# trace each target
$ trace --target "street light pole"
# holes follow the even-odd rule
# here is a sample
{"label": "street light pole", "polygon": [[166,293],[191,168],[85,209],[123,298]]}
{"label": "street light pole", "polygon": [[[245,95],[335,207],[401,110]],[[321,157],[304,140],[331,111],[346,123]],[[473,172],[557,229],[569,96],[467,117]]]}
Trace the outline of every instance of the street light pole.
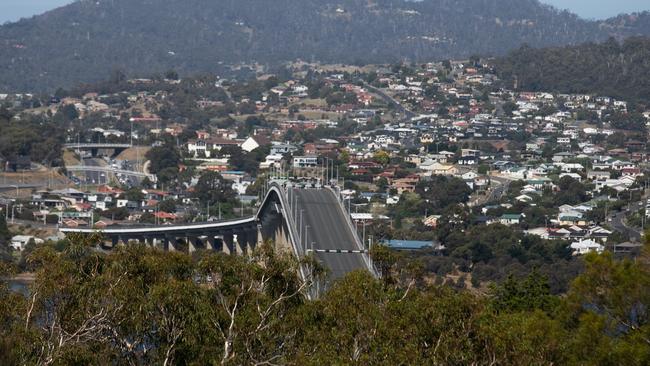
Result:
{"label": "street light pole", "polygon": [[302,208],[300,211],[299,235],[299,242],[302,242],[303,232],[302,234],[303,218],[303,214],[304,210]]}

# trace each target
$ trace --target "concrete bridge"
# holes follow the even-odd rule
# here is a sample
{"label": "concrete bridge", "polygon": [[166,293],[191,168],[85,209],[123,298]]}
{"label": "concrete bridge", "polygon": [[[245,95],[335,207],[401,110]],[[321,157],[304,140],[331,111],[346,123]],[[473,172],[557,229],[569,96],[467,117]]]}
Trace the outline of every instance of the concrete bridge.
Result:
{"label": "concrete bridge", "polygon": [[[167,250],[179,250],[192,252],[198,249],[206,249],[232,254],[244,254],[254,249],[258,244],[269,240],[273,242],[277,249],[291,251],[298,259],[310,253],[331,271],[329,279],[335,279],[357,269],[366,269],[376,274],[375,270],[366,248],[357,235],[349,215],[345,210],[336,187],[306,188],[298,187],[287,181],[275,181],[268,185],[264,200],[255,216],[225,221],[162,226],[124,227],[107,228],[100,232],[114,245],[125,244],[135,241]],[[94,233],[94,229],[62,228],[62,233]]]}
{"label": "concrete bridge", "polygon": [[120,174],[137,177],[144,178],[149,178],[153,182],[157,182],[157,175],[140,172],[128,170],[119,169],[106,166],[77,165],[75,166],[66,166],[66,170],[70,172],[94,172],[107,173]]}
{"label": "concrete bridge", "polygon": [[99,150],[114,150],[115,155],[119,155],[123,151],[132,147],[133,145],[129,144],[111,143],[71,143],[64,145],[64,149],[77,150],[90,150],[92,156],[97,156]]}

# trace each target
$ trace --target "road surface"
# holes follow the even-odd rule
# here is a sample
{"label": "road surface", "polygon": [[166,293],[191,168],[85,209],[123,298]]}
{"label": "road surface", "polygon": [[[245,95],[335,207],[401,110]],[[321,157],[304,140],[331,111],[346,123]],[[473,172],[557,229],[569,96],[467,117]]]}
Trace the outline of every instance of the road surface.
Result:
{"label": "road surface", "polygon": [[[95,172],[90,171],[86,172],[80,173],[80,176],[85,177],[84,184],[103,184],[108,182],[109,180],[105,173]],[[83,165],[90,166],[101,167],[107,165],[101,159],[97,158],[89,158],[83,160]]]}
{"label": "road surface", "polygon": [[614,230],[624,233],[628,235],[631,241],[639,241],[641,238],[641,233],[637,230],[626,225],[624,221],[626,217],[630,212],[623,210],[624,211],[618,212],[611,216],[609,223]]}
{"label": "road surface", "polygon": [[396,108],[402,115],[404,120],[409,120],[415,117],[417,115],[411,111],[406,108],[398,101],[394,98],[389,95],[382,90],[374,87],[364,82],[364,86],[372,92],[378,95],[388,104]]}
{"label": "road surface", "polygon": [[[294,191],[297,197],[299,209],[303,210],[303,231],[309,250],[313,242],[313,248],[335,250],[339,249],[346,250],[360,250],[350,227],[345,219],[344,213],[333,192],[326,189],[307,189]],[[362,254],[354,253],[316,253],[315,258],[330,269],[330,279],[337,279],[354,270],[367,268]]]}

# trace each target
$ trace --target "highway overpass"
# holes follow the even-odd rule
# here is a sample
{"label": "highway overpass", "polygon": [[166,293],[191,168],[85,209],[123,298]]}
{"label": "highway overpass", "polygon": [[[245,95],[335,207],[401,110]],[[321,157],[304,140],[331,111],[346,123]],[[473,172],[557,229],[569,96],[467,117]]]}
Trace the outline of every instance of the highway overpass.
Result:
{"label": "highway overpass", "polygon": [[80,165],[74,166],[66,166],[66,170],[70,172],[94,172],[107,173],[120,174],[142,178],[148,178],[153,182],[157,182],[157,175],[140,172],[128,170],[119,169],[108,166],[102,166]]}
{"label": "highway overpass", "polygon": [[[329,271],[328,281],[341,277],[354,270],[365,269],[377,275],[367,250],[361,242],[349,216],[345,211],[336,188],[304,188],[298,187],[287,181],[276,181],[269,185],[263,201],[255,216],[216,222],[159,226],[123,227],[110,227],[100,231],[113,245],[126,244],[135,241],[148,244],[166,250],[179,250],[191,252],[198,249],[214,250],[230,254],[244,254],[252,250],[261,242],[272,241],[277,249],[291,251],[298,259],[312,253]],[[61,228],[62,233],[92,233],[97,231],[89,228]]]}
{"label": "highway overpass", "polygon": [[71,143],[63,145],[64,149],[77,150],[87,150],[91,151],[91,156],[97,156],[99,150],[113,150],[115,155],[119,154],[123,151],[132,147],[133,145],[129,144],[113,143]]}

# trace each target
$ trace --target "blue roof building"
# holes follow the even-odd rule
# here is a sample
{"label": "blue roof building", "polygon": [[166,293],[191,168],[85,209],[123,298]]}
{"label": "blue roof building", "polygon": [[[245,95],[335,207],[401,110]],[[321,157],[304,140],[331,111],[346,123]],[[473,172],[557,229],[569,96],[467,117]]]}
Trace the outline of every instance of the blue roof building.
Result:
{"label": "blue roof building", "polygon": [[382,243],[393,249],[402,250],[416,250],[428,248],[433,247],[434,242],[430,241],[426,241],[404,240],[387,240]]}

